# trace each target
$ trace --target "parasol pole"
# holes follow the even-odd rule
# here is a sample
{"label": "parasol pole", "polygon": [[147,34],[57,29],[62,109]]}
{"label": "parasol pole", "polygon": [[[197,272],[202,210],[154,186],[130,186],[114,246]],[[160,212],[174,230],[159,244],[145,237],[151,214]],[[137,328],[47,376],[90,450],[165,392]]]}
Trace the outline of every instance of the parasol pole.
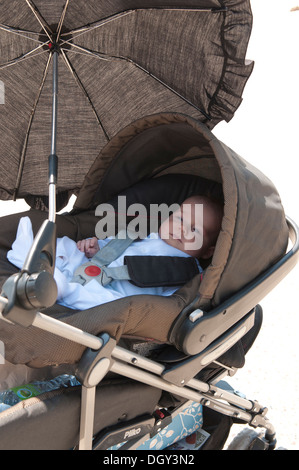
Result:
{"label": "parasol pole", "polygon": [[39,309],[49,307],[53,305],[57,298],[57,287],[53,276],[55,265],[56,237],[56,192],[57,176],[58,158],[56,154],[57,126],[58,70],[58,51],[55,45],[50,44],[53,61],[52,117],[51,142],[51,153],[49,157],[49,210],[48,219],[43,223],[34,239],[32,246],[27,256],[21,271],[11,276],[6,281],[3,286],[0,298],[4,297],[5,301],[4,309],[0,317],[17,324],[27,327],[33,324],[35,320]]}
{"label": "parasol pole", "polygon": [[58,53],[55,49],[52,51],[53,67],[53,72],[52,105],[52,115],[51,138],[51,153],[49,157],[49,215],[48,217],[50,221],[55,223],[56,217],[56,192],[57,176],[58,158],[56,154],[57,130],[57,115],[58,93]]}

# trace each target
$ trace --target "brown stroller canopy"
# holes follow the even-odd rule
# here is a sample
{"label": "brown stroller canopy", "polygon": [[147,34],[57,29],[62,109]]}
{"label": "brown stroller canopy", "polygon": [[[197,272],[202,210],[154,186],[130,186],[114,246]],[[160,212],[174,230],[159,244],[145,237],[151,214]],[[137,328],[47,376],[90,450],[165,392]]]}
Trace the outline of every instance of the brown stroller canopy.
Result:
{"label": "brown stroller canopy", "polygon": [[222,185],[224,201],[224,216],[221,231],[213,258],[199,291],[203,299],[212,299],[217,304],[249,282],[285,252],[288,234],[284,211],[278,193],[272,182],[256,168],[242,158],[220,141],[200,122],[181,114],[159,114],[139,120],[122,130],[103,150],[92,166],[86,177],[74,207],[83,210],[109,200],[128,187],[151,178],[169,174],[189,174],[196,175]]}

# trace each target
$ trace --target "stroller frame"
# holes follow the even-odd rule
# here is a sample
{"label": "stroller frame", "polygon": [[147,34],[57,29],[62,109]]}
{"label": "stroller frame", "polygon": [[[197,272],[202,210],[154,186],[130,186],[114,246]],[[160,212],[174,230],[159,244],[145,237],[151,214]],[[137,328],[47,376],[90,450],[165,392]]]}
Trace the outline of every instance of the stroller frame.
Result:
{"label": "stroller frame", "polygon": [[[292,247],[281,259],[239,292],[208,313],[192,309],[192,305],[181,313],[170,334],[171,342],[188,356],[180,362],[168,365],[164,365],[116,345],[115,340],[105,333],[97,337],[38,312],[35,315],[32,325],[83,345],[87,347],[77,367],[76,376],[82,385],[79,450],[106,449],[114,444],[126,442],[120,449],[134,449],[144,441],[167,425],[171,419],[168,415],[164,426],[160,418],[144,417],[131,423],[126,423],[119,429],[93,439],[93,429],[96,387],[106,375],[110,372],[135,380],[186,399],[191,400],[256,428],[261,427],[266,429],[265,437],[261,442],[264,449],[275,448],[275,429],[266,416],[268,410],[257,402],[240,397],[216,384],[225,377],[235,375],[237,368],[224,366],[218,362],[219,357],[231,348],[253,327],[257,305],[294,267],[299,258],[299,229],[292,220],[287,219]],[[204,367],[216,362],[221,368],[220,372],[207,383],[194,378]],[[9,301],[1,296],[0,305],[2,312]],[[9,321],[0,314],[0,320]],[[134,436],[138,427],[138,437]]]}
{"label": "stroller frame", "polygon": [[[23,268],[25,279],[21,279],[22,273],[12,277],[9,286],[9,298],[0,297],[0,319],[25,326],[32,325],[87,347],[79,363],[76,374],[82,385],[79,450],[110,448],[111,444],[122,443],[129,437],[121,449],[134,449],[150,436],[160,431],[163,425],[161,419],[148,418],[132,423],[125,423],[121,430],[93,438],[96,387],[109,371],[199,403],[204,406],[248,424],[253,427],[264,427],[266,431],[263,448],[275,448],[275,429],[266,417],[267,409],[255,401],[248,400],[215,385],[222,377],[234,375],[237,369],[220,365],[217,360],[241,339],[254,325],[256,307],[260,300],[278,284],[296,264],[299,254],[299,230],[295,223],[288,218],[289,235],[293,243],[292,249],[277,262],[240,291],[212,310],[206,313],[199,309],[194,309],[191,305],[183,310],[177,319],[170,333],[170,343],[174,345],[187,356],[182,362],[171,364],[166,366],[117,346],[115,340],[105,333],[97,337],[41,313],[31,306],[19,309],[15,301],[17,297],[17,285],[21,283],[21,291],[32,280],[34,292],[46,292],[46,303],[52,305],[56,298],[56,292],[52,276],[54,268],[51,258],[41,262],[44,249],[53,254],[56,240],[55,220],[56,208],[55,200],[57,172],[56,139],[57,105],[57,52],[54,48],[53,55],[52,137],[49,164],[49,218],[40,229]],[[221,367],[222,371],[206,383],[193,378],[204,368],[216,361]],[[136,425],[140,429],[136,438]],[[170,423],[167,417],[166,424]]]}

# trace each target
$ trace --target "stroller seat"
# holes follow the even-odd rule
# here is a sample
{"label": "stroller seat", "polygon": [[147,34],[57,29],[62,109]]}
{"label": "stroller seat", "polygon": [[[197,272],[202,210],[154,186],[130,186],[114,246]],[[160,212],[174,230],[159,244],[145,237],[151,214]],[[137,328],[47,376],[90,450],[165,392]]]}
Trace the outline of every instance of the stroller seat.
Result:
{"label": "stroller seat", "polygon": [[[259,302],[291,270],[298,260],[298,230],[295,223],[286,218],[276,189],[267,178],[215,138],[203,124],[182,115],[162,114],[134,123],[109,143],[102,152],[109,164],[100,183],[98,167],[100,159],[94,163],[79,194],[72,214],[57,217],[57,236],[67,234],[75,240],[93,235],[96,218],[95,209],[102,202],[116,204],[118,195],[126,195],[128,203],[142,201],[145,205],[163,201],[181,203],[188,195],[203,192],[224,200],[224,216],[214,255],[206,266],[202,282],[198,275],[168,298],[142,295],[124,299],[83,311],[70,310],[57,305],[39,311],[29,312],[8,308],[10,292],[5,282],[2,293],[1,340],[5,343],[7,360],[13,364],[24,364],[30,367],[53,371],[57,365],[65,367],[66,373],[74,373],[82,386],[30,399],[0,414],[0,445],[4,448],[64,448],[101,449],[126,442],[122,448],[136,448],[170,424],[174,416],[196,401],[203,407],[203,429],[215,427],[215,423],[221,421],[222,436],[209,438],[202,448],[222,446],[233,419],[266,429],[265,446],[275,447],[275,430],[265,416],[266,411],[260,404],[233,394],[222,387],[221,380],[227,375],[233,375],[244,363],[245,354],[252,345],[261,325],[262,313]],[[0,227],[10,227],[2,231],[0,238],[2,254],[6,253],[14,238],[19,216],[7,216]],[[46,217],[46,213],[29,211],[35,230]],[[3,281],[16,269],[2,260],[1,273]],[[65,416],[66,427],[61,428],[56,416]],[[22,428],[24,438],[16,438],[15,427]],[[293,247],[286,253],[289,236],[293,241]],[[140,354],[143,343],[147,352]]]}

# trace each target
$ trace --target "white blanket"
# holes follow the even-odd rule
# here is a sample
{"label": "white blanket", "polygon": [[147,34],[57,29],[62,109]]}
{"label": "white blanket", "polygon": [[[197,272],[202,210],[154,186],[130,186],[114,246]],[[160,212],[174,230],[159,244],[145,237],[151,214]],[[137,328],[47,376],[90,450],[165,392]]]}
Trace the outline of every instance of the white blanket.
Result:
{"label": "white blanket", "polygon": [[[75,242],[67,237],[57,238],[56,253],[56,263],[54,275],[58,290],[57,303],[71,308],[83,310],[127,296],[144,294],[168,296],[174,293],[177,287],[168,287],[142,288],[135,286],[128,281],[113,281],[106,287],[101,286],[95,279],[83,286],[77,283],[70,282],[76,268],[88,260],[83,253],[78,250]],[[118,258],[109,265],[112,267],[123,265],[124,256],[140,255],[171,256],[175,256],[188,257],[189,255],[167,244],[161,239],[157,233],[152,233],[144,240],[132,243],[128,249]],[[16,239],[7,255],[10,262],[21,269],[32,244],[33,240],[32,226],[29,217],[24,217],[20,219]],[[104,246],[110,239],[98,241],[100,248]]]}

